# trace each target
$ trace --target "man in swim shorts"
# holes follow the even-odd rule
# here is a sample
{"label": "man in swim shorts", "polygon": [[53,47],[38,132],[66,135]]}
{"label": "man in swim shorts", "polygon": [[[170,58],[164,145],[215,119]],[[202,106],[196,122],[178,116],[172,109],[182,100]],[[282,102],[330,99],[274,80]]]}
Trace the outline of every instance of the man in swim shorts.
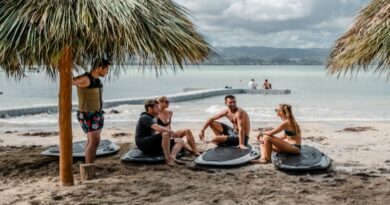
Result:
{"label": "man in swim shorts", "polygon": [[272,89],[272,85],[273,84],[269,83],[268,79],[265,79],[264,83],[263,84],[262,88],[268,90],[268,89]]}
{"label": "man in swim shorts", "polygon": [[85,164],[93,163],[95,158],[97,149],[100,142],[100,138],[101,130],[104,124],[104,112],[102,109],[103,103],[102,99],[103,85],[99,77],[104,77],[108,74],[110,62],[104,59],[102,60],[97,60],[93,63],[91,71],[77,77],[73,78],[73,85],[77,86],[78,101],[79,101],[78,105],[77,118],[85,134],[87,134],[87,142],[85,146]]}
{"label": "man in swim shorts", "polygon": [[[217,145],[228,146],[237,146],[242,149],[247,149],[246,145],[247,145],[249,139],[250,127],[250,121],[249,116],[246,111],[241,108],[237,107],[236,100],[235,96],[231,95],[227,95],[225,98],[225,104],[228,108],[226,109],[207,120],[207,121],[202,128],[199,135],[200,139],[204,139],[204,133],[206,129],[210,126],[215,136],[212,138],[212,142]],[[223,117],[225,117],[232,123],[233,127],[231,127],[221,122],[215,121]]]}

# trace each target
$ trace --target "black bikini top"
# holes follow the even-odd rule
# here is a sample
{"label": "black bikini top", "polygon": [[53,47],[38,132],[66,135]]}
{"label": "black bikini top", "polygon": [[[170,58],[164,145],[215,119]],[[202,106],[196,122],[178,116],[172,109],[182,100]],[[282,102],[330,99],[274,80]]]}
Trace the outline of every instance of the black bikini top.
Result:
{"label": "black bikini top", "polygon": [[160,118],[157,118],[157,124],[162,126],[165,127],[170,125],[171,123],[171,118],[168,123],[164,123]]}
{"label": "black bikini top", "polygon": [[295,132],[290,130],[284,129],[285,134],[289,137],[293,137],[297,134]]}

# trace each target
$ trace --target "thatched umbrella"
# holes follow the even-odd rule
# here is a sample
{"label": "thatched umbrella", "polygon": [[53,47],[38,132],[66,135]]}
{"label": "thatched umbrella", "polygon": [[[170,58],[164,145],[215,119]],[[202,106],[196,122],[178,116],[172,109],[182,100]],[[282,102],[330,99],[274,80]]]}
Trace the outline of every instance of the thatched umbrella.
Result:
{"label": "thatched umbrella", "polygon": [[75,69],[86,68],[91,60],[109,57],[115,64],[123,65],[129,56],[136,57],[142,65],[151,64],[157,69],[166,64],[182,67],[183,63],[195,63],[206,58],[213,52],[202,36],[196,32],[184,9],[170,0],[30,0],[0,0],[0,66],[9,76],[18,78],[34,66],[39,65],[41,70],[45,71],[55,78],[58,73],[60,82],[59,95],[60,162],[60,178],[63,185],[73,185],[72,160],[72,129],[71,125],[72,73]]}
{"label": "thatched umbrella", "polygon": [[352,72],[362,69],[367,71],[370,65],[374,64],[377,66],[374,70],[390,77],[390,0],[373,0],[368,6],[361,10],[355,21],[349,30],[340,38],[336,42],[332,49],[328,60],[327,67],[328,71],[333,74],[338,72],[338,74]]}

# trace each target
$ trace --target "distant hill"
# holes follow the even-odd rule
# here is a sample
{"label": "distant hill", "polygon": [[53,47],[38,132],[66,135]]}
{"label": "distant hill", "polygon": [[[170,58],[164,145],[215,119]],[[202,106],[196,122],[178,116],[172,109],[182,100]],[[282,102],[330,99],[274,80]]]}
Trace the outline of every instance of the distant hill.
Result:
{"label": "distant hill", "polygon": [[211,64],[216,65],[220,64],[229,65],[321,65],[325,63],[327,56],[328,58],[329,49],[321,48],[300,49],[298,48],[283,48],[261,47],[217,47],[216,50],[219,56],[216,56],[212,58],[204,64]]}

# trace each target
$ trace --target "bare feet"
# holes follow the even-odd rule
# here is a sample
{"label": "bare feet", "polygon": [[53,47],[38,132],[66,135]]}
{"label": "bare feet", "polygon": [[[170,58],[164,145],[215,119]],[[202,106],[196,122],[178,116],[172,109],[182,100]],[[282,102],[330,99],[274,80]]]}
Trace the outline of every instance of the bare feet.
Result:
{"label": "bare feet", "polygon": [[174,160],[170,159],[172,160],[166,160],[165,164],[166,162],[166,166],[167,165],[171,167],[175,167],[177,165]]}
{"label": "bare feet", "polygon": [[265,159],[261,159],[257,160],[252,160],[251,162],[254,164],[266,164],[270,163],[270,161]]}
{"label": "bare feet", "polygon": [[236,147],[244,150],[249,148],[248,147],[244,145],[239,145]]}
{"label": "bare feet", "polygon": [[183,162],[177,159],[172,157],[173,158],[171,158],[173,162],[177,165],[185,165],[185,162]]}
{"label": "bare feet", "polygon": [[199,156],[204,153],[204,151],[198,150],[198,152],[193,152],[192,154],[198,157]]}
{"label": "bare feet", "polygon": [[201,155],[201,153],[199,152],[195,153],[192,154],[197,157]]}

